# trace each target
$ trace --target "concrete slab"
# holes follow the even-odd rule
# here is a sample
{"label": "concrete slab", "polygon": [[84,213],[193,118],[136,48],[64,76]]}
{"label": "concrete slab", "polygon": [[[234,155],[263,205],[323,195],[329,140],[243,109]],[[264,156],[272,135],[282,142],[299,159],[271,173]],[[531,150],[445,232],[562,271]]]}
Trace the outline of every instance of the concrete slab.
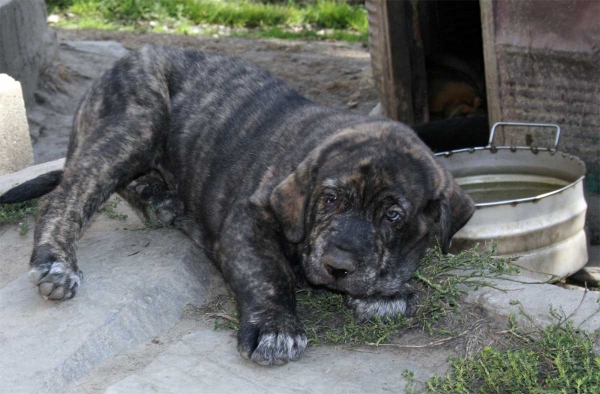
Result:
{"label": "concrete slab", "polygon": [[28,109],[28,117],[32,139],[34,143],[33,147],[36,163],[42,163],[64,157],[66,153],[74,115],[83,95],[89,88],[93,82],[119,58],[128,53],[127,49],[117,42],[93,41],[65,41],[60,43],[57,59],[46,72],[42,74],[35,94],[36,98],[36,105]]}
{"label": "concrete slab", "polygon": [[27,181],[45,173],[62,169],[64,166],[65,159],[64,158],[41,164],[28,167],[16,172],[0,176],[0,194],[2,194],[13,187],[19,184]]}
{"label": "concrete slab", "polygon": [[[478,304],[486,311],[488,317],[502,324],[507,324],[510,315],[514,315],[518,324],[523,327],[529,327],[533,326],[544,327],[551,324],[557,323],[557,318],[552,315],[551,310],[555,310],[560,315],[564,317],[569,316],[574,326],[591,332],[600,328],[600,293],[589,291],[584,295],[584,290],[569,290],[550,284],[525,284],[501,280],[489,280],[491,284],[498,288],[482,287],[477,290],[470,290],[464,299],[465,303]],[[520,280],[523,278],[512,278]]]}
{"label": "concrete slab", "polygon": [[7,74],[0,74],[0,175],[9,173],[20,170],[28,166],[32,165],[34,160],[32,148],[21,87],[21,84]]}
{"label": "concrete slab", "polygon": [[0,0],[0,47],[2,52],[0,56],[0,72],[10,75],[22,84],[25,102],[29,108],[34,104],[34,93],[36,89],[40,70],[53,61],[57,50],[57,41],[55,32],[47,27],[46,18],[46,5],[44,0]]}
{"label": "concrete slab", "polygon": [[434,372],[443,373],[446,367],[445,357],[433,350],[427,357],[406,358],[407,352],[399,353],[379,351],[367,352],[351,351],[333,347],[308,348],[302,359],[281,367],[267,368],[259,366],[241,358],[235,348],[236,340],[231,334],[207,328],[183,337],[169,347],[144,369],[106,388],[105,394],[139,394],[153,392],[178,394],[183,393],[221,394],[230,393],[260,394],[267,393],[289,394],[294,393],[324,393],[333,394],[372,393],[405,393],[406,380],[401,376],[404,370],[414,371],[416,379],[425,380],[431,377]]}
{"label": "concrete slab", "polygon": [[0,272],[0,334],[0,379],[3,393],[51,393],[86,375],[102,361],[144,342],[174,326],[181,318],[186,304],[200,305],[206,301],[212,288],[222,288],[222,282],[214,269],[180,232],[169,229],[146,229],[135,215],[121,203],[118,210],[129,215],[126,221],[113,220],[100,213],[79,242],[78,259],[85,276],[82,286],[74,299],[60,303],[42,300],[27,278],[28,263],[31,246],[31,235],[19,237],[16,226],[0,227]]}

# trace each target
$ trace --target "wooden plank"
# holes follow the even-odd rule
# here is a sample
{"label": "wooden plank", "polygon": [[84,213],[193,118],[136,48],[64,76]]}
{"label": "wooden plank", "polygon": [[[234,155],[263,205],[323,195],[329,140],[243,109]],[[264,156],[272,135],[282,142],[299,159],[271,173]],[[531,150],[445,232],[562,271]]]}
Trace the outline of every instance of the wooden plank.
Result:
{"label": "wooden plank", "polygon": [[[501,109],[501,101],[499,85],[498,68],[496,55],[495,40],[494,11],[494,2],[491,0],[481,0],[480,3],[483,43],[483,48],[485,67],[486,91],[488,115],[490,126],[502,120]],[[498,138],[497,136],[495,140],[503,143],[506,138],[502,129]]]}
{"label": "wooden plank", "polygon": [[389,117],[409,124],[422,123],[428,119],[427,95],[424,53],[420,34],[419,9],[418,4],[410,1],[389,1],[367,0],[366,5],[368,13],[370,36],[370,48],[375,85],[379,92],[385,114]]}

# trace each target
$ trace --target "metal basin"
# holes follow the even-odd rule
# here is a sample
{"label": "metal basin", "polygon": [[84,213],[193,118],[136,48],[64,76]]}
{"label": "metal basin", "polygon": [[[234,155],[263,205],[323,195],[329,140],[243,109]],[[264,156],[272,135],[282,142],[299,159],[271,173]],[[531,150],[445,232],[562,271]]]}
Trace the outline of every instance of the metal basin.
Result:
{"label": "metal basin", "polygon": [[[526,269],[523,274],[532,277],[548,277],[540,274],[549,274],[562,277],[575,273],[588,262],[586,235],[584,231],[585,217],[587,206],[583,194],[584,163],[578,158],[556,150],[560,136],[560,128],[556,125],[501,122],[493,125],[488,146],[484,147],[437,153],[437,158],[454,176],[458,184],[468,192],[476,203],[476,210],[472,218],[452,239],[451,253],[474,246],[477,242],[482,245],[492,241],[498,241],[497,256],[516,258],[515,263]],[[544,126],[557,128],[554,148],[492,146],[495,130],[498,125]]]}

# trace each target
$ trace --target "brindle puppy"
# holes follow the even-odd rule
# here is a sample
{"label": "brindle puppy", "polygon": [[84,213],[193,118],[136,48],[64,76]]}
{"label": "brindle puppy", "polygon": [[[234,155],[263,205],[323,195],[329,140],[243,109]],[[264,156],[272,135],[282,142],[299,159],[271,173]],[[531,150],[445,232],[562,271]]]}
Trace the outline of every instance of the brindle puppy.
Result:
{"label": "brindle puppy", "polygon": [[[30,277],[45,298],[61,301],[75,296],[82,277],[74,250],[82,228],[98,208],[115,190],[142,212],[154,196],[170,207],[163,218],[168,223],[183,204],[184,213],[173,222],[209,250],[208,255],[220,268],[235,297],[240,313],[238,349],[243,357],[263,365],[282,364],[300,358],[308,340],[295,311],[295,270],[301,270],[310,283],[346,294],[347,303],[362,321],[377,316],[388,318],[413,312],[415,299],[408,281],[426,250],[439,240],[445,250],[453,234],[467,222],[474,209],[472,200],[456,185],[450,174],[436,163],[430,151],[406,125],[380,118],[370,118],[318,105],[308,100],[265,71],[235,59],[194,51],[150,46],[134,52],[119,61],[97,81],[83,99],[75,118],[64,171],[47,174],[8,191],[0,201],[7,204],[47,194],[40,202],[34,240]],[[149,173],[159,171],[164,187],[148,181]]]}

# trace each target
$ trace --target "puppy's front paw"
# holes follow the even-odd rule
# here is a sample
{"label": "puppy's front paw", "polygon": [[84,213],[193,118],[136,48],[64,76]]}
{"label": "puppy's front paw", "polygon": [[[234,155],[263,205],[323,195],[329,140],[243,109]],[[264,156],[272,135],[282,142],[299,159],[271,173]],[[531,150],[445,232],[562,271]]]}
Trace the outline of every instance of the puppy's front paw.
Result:
{"label": "puppy's front paw", "polygon": [[346,306],[352,310],[356,319],[360,322],[364,322],[378,317],[385,321],[395,321],[400,315],[407,316],[411,316],[416,309],[418,298],[413,294],[394,297],[377,297],[361,299],[346,296],[345,300]]}
{"label": "puppy's front paw", "polygon": [[29,271],[29,278],[32,283],[37,285],[39,293],[46,299],[59,300],[64,300],[72,298],[75,294],[83,277],[82,271],[75,272],[65,264],[61,262],[56,261],[38,264]]}
{"label": "puppy's front paw", "polygon": [[296,361],[302,356],[307,344],[306,334],[298,318],[290,312],[272,311],[266,311],[259,313],[254,313],[244,319],[238,332],[238,350],[244,358],[265,366],[278,365],[283,365],[290,361]]}

